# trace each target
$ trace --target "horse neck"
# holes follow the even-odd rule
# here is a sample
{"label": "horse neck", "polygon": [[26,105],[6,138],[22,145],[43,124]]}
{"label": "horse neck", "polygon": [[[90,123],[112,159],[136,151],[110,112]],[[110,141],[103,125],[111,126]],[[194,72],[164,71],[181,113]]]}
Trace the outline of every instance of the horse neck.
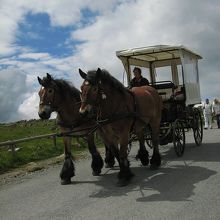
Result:
{"label": "horse neck", "polygon": [[123,93],[122,93],[113,88],[109,86],[106,86],[103,90],[106,96],[106,99],[101,99],[100,110],[100,115],[102,118],[113,115],[118,112],[132,112],[133,110],[133,103],[131,99],[132,98],[128,91]]}
{"label": "horse neck", "polygon": [[78,120],[79,120],[80,116],[79,112],[80,104],[80,103],[76,98],[69,95],[67,96],[66,96],[64,100],[60,103],[58,111],[57,111],[59,119],[64,122],[72,123]]}

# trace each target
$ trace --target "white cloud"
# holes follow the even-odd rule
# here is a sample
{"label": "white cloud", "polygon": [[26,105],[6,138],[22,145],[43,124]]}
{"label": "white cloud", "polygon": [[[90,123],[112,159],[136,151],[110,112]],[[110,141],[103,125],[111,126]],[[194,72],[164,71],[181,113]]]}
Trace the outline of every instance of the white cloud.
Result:
{"label": "white cloud", "polygon": [[38,92],[33,92],[35,93],[30,93],[26,94],[26,98],[20,105],[18,109],[18,111],[23,118],[28,119],[39,118],[38,113],[39,97],[37,93]]}
{"label": "white cloud", "polygon": [[[20,113],[20,118],[27,120],[32,119],[39,119],[38,113],[39,99],[40,101],[39,97],[38,92],[34,92],[32,93],[28,93],[24,96],[26,96],[26,98],[19,107],[18,109],[19,115]],[[51,116],[51,118],[55,118],[56,116],[56,114],[54,112]]]}
{"label": "white cloud", "polygon": [[[0,38],[0,57],[9,55],[21,50],[21,48],[14,44],[17,35],[19,35],[18,24],[21,23],[25,23],[25,15],[28,13],[36,14],[40,13],[44,13],[48,14],[50,19],[51,25],[55,27],[58,26],[66,27],[67,26],[76,26],[80,25],[81,18],[83,20],[82,13],[82,9],[89,9],[98,12],[102,13],[112,9],[116,3],[122,1],[114,0],[108,0],[104,1],[98,0],[95,1],[91,0],[61,0],[63,1],[57,0],[29,0],[31,1],[21,0],[18,1],[14,0],[1,0],[0,13],[0,21],[1,19],[0,28],[1,33]],[[27,32],[33,38],[40,38],[40,35],[37,36]]]}
{"label": "white cloud", "polygon": [[21,54],[17,57],[20,59],[26,59],[41,60],[47,60],[51,57],[50,56],[48,53],[25,53]]}
{"label": "white cloud", "polygon": [[35,93],[30,93],[26,94],[26,98],[21,104],[18,109],[18,111],[23,118],[28,119],[34,118],[38,118],[38,111],[39,97],[37,93],[38,92],[33,92]]}
{"label": "white cloud", "polygon": [[[30,1],[22,0],[18,1],[12,0],[2,0],[0,11],[0,52],[0,56],[7,56],[9,57],[0,60],[0,65],[12,67],[27,74],[26,83],[29,93],[19,110],[20,113],[29,117],[29,108],[35,101],[36,90],[38,90],[37,76],[44,76],[47,71],[57,78],[69,78],[78,88],[82,80],[81,80],[77,72],[79,67],[85,70],[92,69],[99,67],[107,69],[121,80],[123,72],[123,68],[120,62],[115,55],[116,50],[159,44],[182,44],[202,55],[205,59],[200,62],[200,74],[202,97],[218,97],[219,91],[218,81],[219,61],[220,57],[219,52],[220,47],[218,43],[220,35],[219,27],[220,13],[220,3],[216,0],[211,1],[199,0],[192,1],[188,0],[184,1],[172,0],[139,0],[135,1],[117,0],[87,0],[83,1],[79,0],[66,0],[62,1],[50,0],[45,1],[41,0],[34,0]],[[22,48],[14,44],[16,37],[19,32],[18,27],[19,22],[25,23],[25,15],[28,13],[48,13],[52,26],[72,26],[79,28],[71,33],[72,39],[76,39],[84,43],[74,47],[74,53],[68,57],[62,58],[54,57],[48,53],[36,53],[30,48]],[[87,23],[80,23],[86,19],[82,17],[82,10],[89,9],[99,14],[95,17],[91,18],[91,22]],[[18,56],[12,53],[19,52]],[[70,38],[65,42],[71,42]]]}
{"label": "white cloud", "polygon": [[27,90],[26,83],[26,76],[22,73],[14,69],[9,69],[5,70],[1,70],[0,73],[0,120],[1,122],[17,120],[20,116],[17,111],[18,111],[19,106],[21,103]]}
{"label": "white cloud", "polygon": [[77,56],[86,69],[94,68],[98,66],[109,69],[115,75],[121,79],[123,70],[121,64],[114,55],[116,50],[159,44],[166,44],[177,45],[182,44],[197,52],[203,56],[204,60],[200,61],[200,76],[202,92],[203,97],[210,96],[208,97],[219,96],[219,91],[218,86],[212,86],[218,83],[216,80],[216,75],[219,69],[218,60],[220,59],[218,42],[220,35],[219,27],[220,13],[219,15],[220,5],[219,1],[194,1],[193,5],[191,1],[180,1],[172,0],[164,1],[160,0],[154,1],[141,1],[127,2],[120,5],[112,12],[99,16],[94,23],[86,27],[73,32],[72,35],[73,39],[82,40],[86,42],[78,46],[78,52]]}

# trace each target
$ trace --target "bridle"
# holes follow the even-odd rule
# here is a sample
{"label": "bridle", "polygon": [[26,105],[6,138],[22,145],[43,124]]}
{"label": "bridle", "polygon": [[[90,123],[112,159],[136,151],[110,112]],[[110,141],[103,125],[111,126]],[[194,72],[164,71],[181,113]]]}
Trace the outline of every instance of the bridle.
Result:
{"label": "bridle", "polygon": [[42,96],[44,97],[39,97],[43,99],[42,100],[41,99],[39,105],[42,106],[46,107],[46,106],[50,107],[51,111],[51,112],[56,111],[58,111],[58,107],[54,106],[55,98],[55,88],[53,88],[54,92],[53,97],[48,101],[43,100],[45,99],[44,96],[46,94],[46,90],[51,88],[44,87],[45,92]]}
{"label": "bridle", "polygon": [[[101,81],[97,82],[96,84],[92,83],[88,80],[85,80],[83,87],[86,86],[90,85],[92,86],[88,89],[91,89],[93,85],[94,86],[97,86],[97,95],[95,101],[94,99],[94,104],[96,105],[100,105],[99,104],[100,101],[105,99],[107,98],[106,95],[103,90],[102,86]],[[84,98],[81,93],[81,103],[88,104],[89,104],[87,100],[89,98],[85,97],[87,98]]]}

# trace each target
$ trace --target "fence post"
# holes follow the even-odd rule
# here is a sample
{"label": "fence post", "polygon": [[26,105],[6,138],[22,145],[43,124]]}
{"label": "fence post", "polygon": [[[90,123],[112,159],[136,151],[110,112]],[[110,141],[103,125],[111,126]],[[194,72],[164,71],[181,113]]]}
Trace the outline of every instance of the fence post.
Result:
{"label": "fence post", "polygon": [[15,151],[16,145],[15,144],[11,144],[10,147],[13,157],[15,156]]}

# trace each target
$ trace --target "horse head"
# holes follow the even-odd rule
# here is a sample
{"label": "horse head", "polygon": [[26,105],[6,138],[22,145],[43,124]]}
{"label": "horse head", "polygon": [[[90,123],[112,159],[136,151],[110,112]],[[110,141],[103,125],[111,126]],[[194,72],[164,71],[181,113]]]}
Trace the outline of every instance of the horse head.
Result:
{"label": "horse head", "polygon": [[39,76],[38,79],[38,81],[41,86],[41,88],[38,94],[39,94],[40,100],[38,113],[40,118],[43,119],[49,119],[51,115],[55,108],[56,100],[57,96],[55,96],[55,95],[57,88],[55,81],[49,73],[48,72],[45,78],[44,76],[42,80]]}
{"label": "horse head", "polygon": [[98,101],[100,98],[100,96],[103,100],[105,98],[101,88],[101,80],[100,76],[102,72],[103,71],[99,68],[98,67],[97,71],[89,71],[87,74],[80,69],[79,68],[79,72],[80,76],[84,79],[84,81],[81,87],[81,106],[79,112],[82,114],[88,113],[92,111],[92,106],[96,106]]}

